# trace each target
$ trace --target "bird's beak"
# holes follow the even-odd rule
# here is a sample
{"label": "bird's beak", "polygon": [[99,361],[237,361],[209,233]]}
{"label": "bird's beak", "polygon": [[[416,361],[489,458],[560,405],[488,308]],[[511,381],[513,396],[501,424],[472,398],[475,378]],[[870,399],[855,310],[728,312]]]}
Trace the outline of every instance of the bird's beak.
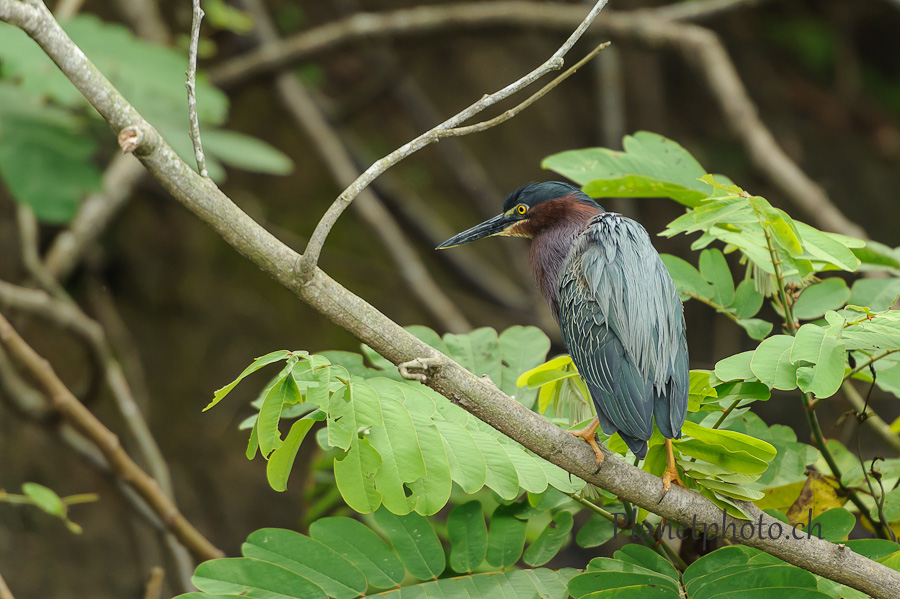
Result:
{"label": "bird's beak", "polygon": [[504,214],[500,214],[453,237],[444,242],[437,247],[438,250],[451,248],[484,238],[502,234],[512,225],[520,221],[514,217]]}

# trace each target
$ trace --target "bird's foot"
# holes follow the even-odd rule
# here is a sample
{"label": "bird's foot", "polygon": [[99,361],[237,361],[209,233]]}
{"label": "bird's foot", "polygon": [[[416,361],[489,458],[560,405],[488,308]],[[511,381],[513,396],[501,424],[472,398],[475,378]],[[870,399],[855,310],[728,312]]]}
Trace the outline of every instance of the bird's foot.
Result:
{"label": "bird's foot", "polygon": [[659,502],[662,501],[670,489],[673,483],[678,486],[687,487],[680,478],[678,474],[677,468],[668,468],[668,466],[662,477],[663,488],[663,492],[660,498]]}
{"label": "bird's foot", "polygon": [[596,441],[596,430],[600,422],[595,419],[595,420],[584,429],[577,431],[567,431],[568,433],[580,438],[587,442],[594,452],[596,456],[595,470],[594,475],[600,471],[604,457]]}

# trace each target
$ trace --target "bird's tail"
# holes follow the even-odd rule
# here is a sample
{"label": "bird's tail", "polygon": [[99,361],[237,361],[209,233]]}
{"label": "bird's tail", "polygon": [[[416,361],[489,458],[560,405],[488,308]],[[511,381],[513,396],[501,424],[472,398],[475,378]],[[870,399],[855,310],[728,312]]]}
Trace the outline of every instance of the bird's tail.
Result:
{"label": "bird's tail", "polygon": [[645,458],[648,448],[648,444],[646,440],[640,439],[626,435],[619,431],[621,437],[635,456],[640,459]]}

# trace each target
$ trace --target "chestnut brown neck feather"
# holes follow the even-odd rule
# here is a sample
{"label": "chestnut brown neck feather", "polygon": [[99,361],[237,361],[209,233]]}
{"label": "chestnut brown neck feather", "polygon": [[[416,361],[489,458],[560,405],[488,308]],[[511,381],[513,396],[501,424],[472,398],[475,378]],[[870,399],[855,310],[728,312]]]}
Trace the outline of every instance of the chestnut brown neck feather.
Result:
{"label": "chestnut brown neck feather", "polygon": [[540,291],[547,301],[554,319],[558,319],[557,287],[561,268],[575,237],[581,233],[592,218],[602,212],[599,208],[575,200],[569,196],[543,202],[534,207],[532,216],[526,221],[528,232],[532,238],[529,255],[532,271]]}

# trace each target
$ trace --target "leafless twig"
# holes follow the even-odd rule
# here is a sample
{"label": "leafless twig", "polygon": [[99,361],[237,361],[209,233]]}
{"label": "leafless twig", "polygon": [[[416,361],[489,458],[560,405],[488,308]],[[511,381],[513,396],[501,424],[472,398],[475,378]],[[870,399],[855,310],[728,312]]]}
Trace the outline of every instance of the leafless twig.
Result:
{"label": "leafless twig", "polygon": [[[890,446],[893,451],[900,454],[900,436],[892,431],[890,425],[886,422],[875,412],[870,409],[866,412],[867,416],[864,423],[858,424],[862,428],[867,422],[876,434],[886,443]],[[845,397],[852,407],[857,413],[862,413],[865,408],[865,401],[853,386],[849,380],[845,380],[841,387]]]}
{"label": "leafless twig", "polygon": [[301,277],[308,279],[317,265],[319,254],[330,231],[342,213],[359,194],[365,188],[381,173],[422,148],[439,140],[441,132],[455,128],[482,111],[528,86],[550,71],[560,69],[563,64],[563,58],[571,48],[585,32],[606,4],[608,0],[599,0],[562,46],[544,63],[526,75],[493,94],[487,95],[436,127],[404,145],[385,157],[375,162],[342,193],[329,208],[317,225],[301,260]]}
{"label": "leafless twig", "polygon": [[123,449],[117,436],[100,422],[71,392],[57,376],[48,362],[35,352],[18,334],[4,316],[0,315],[0,343],[11,357],[20,364],[50,401],[52,405],[74,428],[93,441],[102,453],[117,476],[141,495],[160,518],[179,539],[187,547],[199,558],[209,559],[225,555],[207,540],[182,514],[166,494],[162,492],[156,480],[145,473]]}
{"label": "leafless twig", "polygon": [[576,72],[588,62],[594,58],[598,53],[609,46],[610,42],[605,42],[600,44],[574,65],[558,76],[538,91],[521,103],[514,107],[491,119],[471,125],[437,130],[438,137],[464,136],[476,132],[480,132],[502,123],[512,118],[533,104]]}
{"label": "leafless twig", "polygon": [[186,73],[187,79],[185,85],[187,89],[189,118],[190,118],[190,136],[193,146],[195,159],[197,163],[199,174],[204,177],[208,177],[208,173],[200,135],[199,119],[197,111],[196,90],[196,80],[197,58],[201,25],[202,20],[205,14],[200,5],[200,0],[193,0],[192,24],[189,51],[189,65]]}

